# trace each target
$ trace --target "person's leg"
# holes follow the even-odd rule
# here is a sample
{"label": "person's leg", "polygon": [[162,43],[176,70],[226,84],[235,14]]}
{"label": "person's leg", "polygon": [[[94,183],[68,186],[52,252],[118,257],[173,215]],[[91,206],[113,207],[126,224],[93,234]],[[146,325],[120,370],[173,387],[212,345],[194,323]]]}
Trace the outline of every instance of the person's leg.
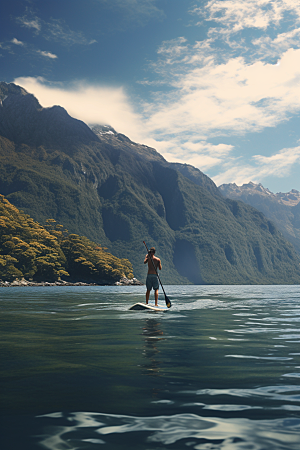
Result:
{"label": "person's leg", "polygon": [[155,291],[155,306],[158,306],[158,299],[159,291],[157,288]]}
{"label": "person's leg", "polygon": [[146,294],[146,304],[148,304],[150,294],[150,290],[147,289]]}
{"label": "person's leg", "polygon": [[150,294],[150,292],[152,288],[151,283],[151,281],[148,273],[146,280],[146,290],[147,288],[146,295],[146,303],[147,305],[149,300]]}

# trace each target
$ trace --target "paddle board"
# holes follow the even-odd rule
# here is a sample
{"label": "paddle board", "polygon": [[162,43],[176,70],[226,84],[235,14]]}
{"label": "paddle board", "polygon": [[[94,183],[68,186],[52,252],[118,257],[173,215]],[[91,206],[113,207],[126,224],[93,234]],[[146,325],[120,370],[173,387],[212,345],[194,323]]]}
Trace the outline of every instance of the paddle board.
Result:
{"label": "paddle board", "polygon": [[169,309],[165,306],[158,306],[147,304],[141,303],[137,303],[135,304],[128,309],[131,310],[135,310],[142,311],[140,310],[158,311],[166,311]]}

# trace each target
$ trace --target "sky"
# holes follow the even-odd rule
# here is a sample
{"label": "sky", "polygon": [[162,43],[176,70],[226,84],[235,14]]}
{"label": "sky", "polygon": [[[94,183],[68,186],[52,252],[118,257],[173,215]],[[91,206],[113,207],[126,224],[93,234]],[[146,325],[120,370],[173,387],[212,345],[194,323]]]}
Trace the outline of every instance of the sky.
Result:
{"label": "sky", "polygon": [[300,189],[300,14],[300,0],[50,0],[0,0],[0,81],[16,83],[35,95],[43,107],[61,105],[73,116],[89,124],[107,124],[136,142],[153,147],[169,161],[191,164],[209,176],[218,186],[224,183],[235,183],[239,185],[250,182],[260,183],[274,193]]}

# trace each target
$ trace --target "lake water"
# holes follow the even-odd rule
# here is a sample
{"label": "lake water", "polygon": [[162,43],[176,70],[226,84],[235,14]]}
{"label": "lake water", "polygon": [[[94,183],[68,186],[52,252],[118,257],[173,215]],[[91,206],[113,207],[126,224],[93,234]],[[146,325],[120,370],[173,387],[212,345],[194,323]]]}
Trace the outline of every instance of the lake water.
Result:
{"label": "lake water", "polygon": [[[170,449],[223,450],[300,450],[300,286],[164,286],[173,306],[166,312],[150,312],[128,311],[131,305],[144,299],[145,287],[98,287],[0,288],[1,390],[1,422],[0,444],[1,450],[69,449],[148,450]],[[164,303],[164,295],[159,302]]]}

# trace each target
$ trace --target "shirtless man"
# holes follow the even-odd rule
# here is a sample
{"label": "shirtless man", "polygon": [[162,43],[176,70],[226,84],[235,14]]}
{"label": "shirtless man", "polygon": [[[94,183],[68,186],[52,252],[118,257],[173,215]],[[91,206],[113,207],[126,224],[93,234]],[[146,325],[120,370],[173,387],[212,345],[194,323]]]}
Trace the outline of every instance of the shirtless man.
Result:
{"label": "shirtless man", "polygon": [[146,282],[147,291],[146,294],[146,304],[148,304],[151,289],[153,288],[155,292],[155,306],[158,306],[158,295],[159,283],[157,275],[152,263],[152,262],[153,261],[155,268],[161,270],[162,268],[161,262],[160,259],[155,256],[155,248],[151,246],[149,253],[145,255],[144,264],[148,263],[148,272]]}

